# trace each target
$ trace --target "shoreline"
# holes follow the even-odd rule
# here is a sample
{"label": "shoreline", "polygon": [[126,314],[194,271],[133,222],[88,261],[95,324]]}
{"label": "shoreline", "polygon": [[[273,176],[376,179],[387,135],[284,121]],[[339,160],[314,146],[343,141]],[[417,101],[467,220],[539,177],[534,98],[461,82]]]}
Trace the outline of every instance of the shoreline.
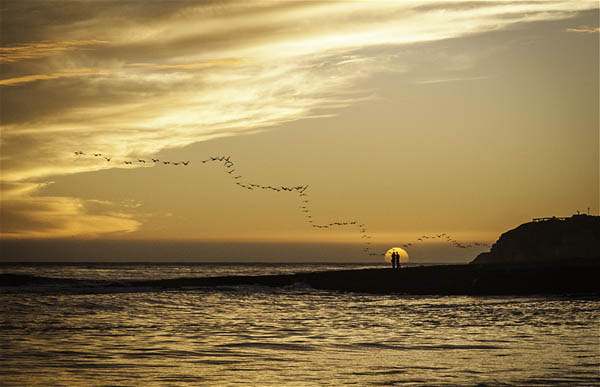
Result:
{"label": "shoreline", "polygon": [[381,294],[431,295],[551,295],[600,294],[600,265],[598,259],[592,260],[572,260],[559,263],[530,265],[466,264],[405,267],[400,269],[384,268],[339,270],[268,275],[240,275],[212,277],[189,277],[155,280],[86,280],[53,278],[14,274],[0,274],[0,286],[13,288],[28,285],[51,285],[74,286],[89,284],[97,290],[104,287],[114,290],[144,288],[163,290],[206,288],[225,286],[245,286],[249,285],[273,287],[282,287],[303,284],[319,290]]}

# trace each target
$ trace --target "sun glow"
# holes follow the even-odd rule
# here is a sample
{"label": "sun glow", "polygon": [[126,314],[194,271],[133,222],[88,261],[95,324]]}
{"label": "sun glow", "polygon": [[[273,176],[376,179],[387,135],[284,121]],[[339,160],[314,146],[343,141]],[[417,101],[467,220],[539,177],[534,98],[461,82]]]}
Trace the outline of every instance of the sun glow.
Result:
{"label": "sun glow", "polygon": [[409,256],[407,252],[403,249],[398,247],[393,247],[387,251],[384,258],[386,262],[391,262],[391,256],[394,251],[398,253],[400,257],[400,262],[403,263],[409,262]]}

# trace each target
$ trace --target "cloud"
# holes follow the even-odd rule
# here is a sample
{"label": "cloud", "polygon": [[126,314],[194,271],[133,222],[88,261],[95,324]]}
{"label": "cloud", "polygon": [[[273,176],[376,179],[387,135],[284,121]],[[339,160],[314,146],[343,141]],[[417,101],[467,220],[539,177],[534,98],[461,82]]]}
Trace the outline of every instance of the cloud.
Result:
{"label": "cloud", "polygon": [[25,76],[4,79],[0,80],[0,85],[14,85],[22,83],[38,81],[39,80],[46,80],[79,76],[84,76],[88,75],[101,74],[106,73],[101,70],[97,69],[85,68],[81,68],[77,69],[68,70],[47,74],[41,74]]}
{"label": "cloud", "polygon": [[37,184],[25,183],[6,185],[2,186],[2,204],[0,212],[3,221],[0,226],[0,237],[10,239],[60,237],[94,237],[101,234],[131,232],[137,230],[141,223],[131,218],[131,214],[115,211],[116,206],[109,202],[102,202],[64,197],[35,197],[35,192],[42,188],[45,184]]}
{"label": "cloud", "polygon": [[95,40],[66,41],[48,41],[34,42],[26,44],[19,44],[11,46],[0,47],[0,63],[5,62],[14,62],[29,59],[36,59],[77,49],[82,47],[108,43],[107,41]]}
{"label": "cloud", "polygon": [[583,27],[579,28],[569,28],[566,30],[567,32],[584,33],[599,33],[600,31],[600,27],[593,28],[587,27]]}
{"label": "cloud", "polygon": [[[338,108],[372,97],[373,91],[360,87],[362,81],[378,72],[404,72],[410,69],[395,49],[404,45],[458,38],[505,28],[520,23],[568,18],[580,11],[597,8],[597,1],[475,2],[446,1],[372,2],[199,2],[74,2],[59,8],[56,1],[8,3],[3,14],[2,105],[0,112],[2,150],[1,183],[43,182],[50,177],[116,167],[112,164],[72,156],[75,150],[98,152],[116,157],[144,157],[169,148],[181,147],[200,141],[252,132],[303,118],[334,114]],[[41,198],[29,195],[23,203],[14,198],[10,205],[34,219],[33,213],[85,213],[87,204],[72,198]],[[64,224],[64,231],[78,226],[90,233],[95,223],[100,231],[134,228],[133,220],[119,215],[78,223],[68,217],[52,224]],[[456,82],[459,78],[441,77],[421,83]],[[32,229],[65,233],[32,221]],[[468,58],[462,58],[453,65],[458,68],[468,67]],[[28,200],[34,207],[23,206]]]}
{"label": "cloud", "polygon": [[213,67],[235,66],[240,65],[244,62],[242,59],[236,58],[226,58],[221,60],[206,61],[195,63],[171,64],[165,64],[139,63],[135,63],[127,64],[127,66],[136,67],[142,67],[165,70],[174,69],[188,69],[192,70],[197,69],[203,69]]}

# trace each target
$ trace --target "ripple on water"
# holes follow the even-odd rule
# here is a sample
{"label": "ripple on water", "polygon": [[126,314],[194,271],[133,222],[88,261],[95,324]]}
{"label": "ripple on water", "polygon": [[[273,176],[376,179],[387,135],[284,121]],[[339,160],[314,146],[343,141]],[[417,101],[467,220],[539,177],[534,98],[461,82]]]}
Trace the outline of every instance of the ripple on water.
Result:
{"label": "ripple on water", "polygon": [[98,384],[143,385],[324,385],[384,385],[389,384],[418,385],[541,385],[586,386],[598,384],[599,351],[597,331],[600,300],[594,299],[427,297],[378,296],[287,290],[249,289],[229,291],[186,291],[72,295],[20,294],[0,294],[1,331],[0,374],[4,385],[57,385],[84,386],[94,379]]}

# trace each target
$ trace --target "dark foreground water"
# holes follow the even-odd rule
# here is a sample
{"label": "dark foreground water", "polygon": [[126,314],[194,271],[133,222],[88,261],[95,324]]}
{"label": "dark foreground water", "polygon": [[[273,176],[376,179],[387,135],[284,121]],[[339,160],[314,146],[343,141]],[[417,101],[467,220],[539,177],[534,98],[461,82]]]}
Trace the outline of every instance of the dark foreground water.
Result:
{"label": "dark foreground water", "polygon": [[[301,286],[281,288],[245,287],[226,287],[214,289],[149,289],[113,290],[79,283],[76,288],[60,285],[28,285],[20,287],[0,287],[0,385],[106,386],[227,385],[276,386],[346,385],[489,386],[589,386],[600,385],[600,298],[498,297],[439,297],[383,296],[319,291]],[[92,265],[1,265],[2,273],[17,273],[66,278],[97,280],[172,278],[186,276],[281,273],[315,270],[349,268],[345,265]]]}

